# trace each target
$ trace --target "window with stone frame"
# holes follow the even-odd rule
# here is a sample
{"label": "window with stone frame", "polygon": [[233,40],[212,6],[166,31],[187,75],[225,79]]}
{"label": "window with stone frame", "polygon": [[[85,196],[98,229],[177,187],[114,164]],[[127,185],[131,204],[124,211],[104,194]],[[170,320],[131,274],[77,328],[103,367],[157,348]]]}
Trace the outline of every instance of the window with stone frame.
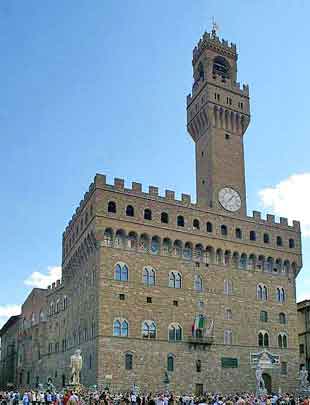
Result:
{"label": "window with stone frame", "polygon": [[116,203],[113,201],[109,201],[108,204],[108,213],[116,213]]}
{"label": "window with stone frame", "polygon": [[156,338],[157,330],[156,325],[154,321],[145,321],[143,322],[142,331],[142,337],[148,339],[154,339]]}
{"label": "window with stone frame", "polygon": [[268,322],[268,312],[264,310],[263,309],[260,313],[260,321],[263,322]]}
{"label": "window with stone frame", "polygon": [[212,233],[213,229],[213,226],[211,222],[207,222],[206,225],[206,230],[208,233]]}
{"label": "window with stone frame", "polygon": [[132,370],[133,368],[133,354],[131,353],[125,353],[125,369],[128,370]]}
{"label": "window with stone frame", "polygon": [[178,288],[178,289],[182,287],[182,277],[181,273],[177,272],[170,272],[169,277],[169,287],[172,288]]}
{"label": "window with stone frame", "polygon": [[144,219],[147,220],[152,220],[152,213],[151,209],[148,209],[148,208],[144,210]]}
{"label": "window with stone frame", "polygon": [[232,345],[232,331],[230,330],[224,330],[224,344],[227,345]]}
{"label": "window with stone frame", "polygon": [[169,341],[181,341],[182,339],[182,329],[180,325],[178,324],[171,324],[168,329],[168,337]]}
{"label": "window with stone frame", "polygon": [[172,354],[168,354],[167,357],[167,371],[172,372],[174,371],[174,355]]}

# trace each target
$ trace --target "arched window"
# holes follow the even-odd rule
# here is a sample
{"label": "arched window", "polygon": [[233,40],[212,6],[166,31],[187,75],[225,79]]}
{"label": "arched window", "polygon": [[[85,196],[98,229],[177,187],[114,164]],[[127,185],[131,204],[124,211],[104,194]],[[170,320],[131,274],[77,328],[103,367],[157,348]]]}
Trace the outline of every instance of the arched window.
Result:
{"label": "arched window", "polygon": [[182,227],[184,227],[184,217],[182,215],[178,215],[180,216],[177,216],[177,226]]}
{"label": "arched window", "polygon": [[113,323],[113,336],[126,337],[128,337],[128,323],[126,320],[122,320],[116,319]]}
{"label": "arched window", "polygon": [[197,275],[195,275],[194,282],[194,289],[197,291],[201,292],[203,289],[203,284],[201,276]]}
{"label": "arched window", "polygon": [[113,324],[113,336],[121,336],[121,322],[119,320],[115,320]]}
{"label": "arched window", "polygon": [[222,249],[217,249],[216,252],[216,264],[219,265],[223,265],[223,253]]}
{"label": "arched window", "polygon": [[108,204],[108,212],[111,213],[116,213],[116,203],[113,201],[109,201]]}
{"label": "arched window", "polygon": [[257,288],[257,298],[258,300],[262,300],[263,298],[262,299],[263,294],[262,296],[262,291],[263,289],[261,285],[258,285]]}
{"label": "arched window", "polygon": [[295,243],[294,239],[289,239],[289,248],[295,248]]}
{"label": "arched window", "polygon": [[228,232],[227,230],[227,226],[225,225],[221,225],[221,229],[220,227],[221,231],[221,235],[223,236],[227,236]]}
{"label": "arched window", "polygon": [[266,301],[268,297],[268,293],[267,288],[266,286],[262,284],[258,284],[257,287],[257,299],[259,300]]}
{"label": "arched window", "polygon": [[125,369],[128,370],[132,370],[133,368],[133,355],[130,353],[126,353],[125,356]]}
{"label": "arched window", "polygon": [[56,304],[56,313],[60,312],[60,299],[57,299]]}
{"label": "arched window", "polygon": [[279,323],[281,324],[285,324],[287,323],[286,319],[286,315],[283,313],[279,313]]}
{"label": "arched window", "polygon": [[242,232],[240,228],[236,228],[235,233],[235,237],[238,239],[242,239]]}
{"label": "arched window", "polygon": [[160,250],[160,238],[157,236],[153,236],[151,240],[151,253],[154,254],[158,254]]}
{"label": "arched window", "polygon": [[169,217],[168,213],[164,212],[162,212],[161,215],[161,223],[163,223],[168,224],[169,222]]}
{"label": "arched window", "polygon": [[220,56],[216,56],[213,61],[213,76],[218,75],[225,79],[230,77],[230,66],[228,62],[224,57]]}
{"label": "arched window", "polygon": [[129,232],[127,240],[128,244],[128,248],[134,250],[138,249],[137,248],[137,245],[138,237],[136,233],[131,231],[132,232]]}
{"label": "arched window", "polygon": [[172,354],[168,354],[167,359],[167,371],[172,372],[174,371],[174,356]]}
{"label": "arched window", "polygon": [[144,267],[143,272],[143,278],[144,284],[146,284],[148,286],[154,286],[155,284],[155,270],[150,266],[146,266],[148,267]]}
{"label": "arched window", "polygon": [[284,288],[280,287],[278,287],[276,291],[276,297],[278,302],[280,303],[284,303],[285,301],[285,293]]}
{"label": "arched window", "polygon": [[283,332],[278,335],[278,344],[279,348],[287,348],[288,346],[287,341],[288,341],[286,333],[283,333]]}
{"label": "arched window", "polygon": [[261,311],[260,314],[260,321],[263,322],[268,322],[268,315],[267,311]]}
{"label": "arched window", "polygon": [[288,274],[290,270],[290,264],[288,260],[285,260],[283,264],[283,272],[286,274]]}
{"label": "arched window", "polygon": [[169,287],[174,288],[181,288],[182,286],[182,278],[181,273],[177,272],[170,272],[169,277]]}
{"label": "arched window", "polygon": [[114,272],[114,279],[118,281],[128,281],[128,268],[126,264],[124,263],[118,263],[115,265]]}
{"label": "arched window", "polygon": [[152,220],[152,211],[149,209],[145,209],[144,212],[144,219],[147,220]]}
{"label": "arched window", "polygon": [[104,235],[104,245],[107,246],[112,246],[113,242],[113,230],[110,228],[109,228],[105,230]]}
{"label": "arched window", "polygon": [[199,359],[197,360],[196,361],[196,372],[201,372],[201,360]]}
{"label": "arched window", "polygon": [[256,232],[252,230],[251,232],[250,230],[250,240],[252,241],[256,241]]}
{"label": "arched window", "polygon": [[225,313],[224,318],[226,320],[232,320],[232,310],[230,308],[226,308],[228,309],[225,309]]}
{"label": "arched window", "polygon": [[224,265],[229,265],[230,261],[231,253],[230,251],[226,250],[224,254]]}
{"label": "arched window", "polygon": [[265,244],[269,244],[270,242],[270,238],[268,233],[264,233],[263,238],[263,240]]}
{"label": "arched window", "polygon": [[142,334],[143,338],[148,338],[152,339],[156,338],[156,325],[154,321],[144,321],[143,324],[142,330]]}
{"label": "arched window", "polygon": [[169,341],[181,341],[182,339],[182,329],[180,325],[176,324],[171,324],[169,327],[168,331]]}
{"label": "arched window", "polygon": [[234,268],[238,268],[239,266],[239,254],[238,252],[234,252],[233,255],[232,259],[232,263]]}
{"label": "arched window", "polygon": [[227,345],[232,345],[232,331],[230,330],[224,330],[224,344]]}
{"label": "arched window", "polygon": [[240,258],[240,262],[239,267],[242,269],[247,269],[247,255],[244,253],[243,253]]}
{"label": "arched window", "polygon": [[125,230],[117,230],[115,236],[114,246],[117,248],[124,248],[125,246],[126,235],[124,231]]}
{"label": "arched window", "polygon": [[193,229],[199,230],[200,228],[200,223],[198,219],[194,219],[193,222]]}
{"label": "arched window", "polygon": [[260,331],[258,334],[258,345],[261,347],[269,347],[269,336],[267,332],[265,331]]}
{"label": "arched window", "polygon": [[206,225],[206,230],[209,234],[210,233],[213,231],[213,226],[211,222],[207,222]]}
{"label": "arched window", "polygon": [[250,270],[254,270],[256,265],[256,259],[255,255],[251,254],[249,257],[247,265],[247,269]]}
{"label": "arched window", "polygon": [[121,325],[121,336],[126,336],[127,338],[128,334],[128,322],[125,320],[124,320]]}
{"label": "arched window", "polygon": [[166,255],[170,254],[172,249],[172,243],[170,239],[169,238],[165,238],[163,239],[162,250],[165,255]]}
{"label": "arched window", "polygon": [[273,268],[273,259],[272,257],[268,257],[267,261],[265,261],[265,271],[270,272],[272,272]]}
{"label": "arched window", "polygon": [[128,205],[126,208],[126,216],[134,217],[134,209],[132,205]]}
{"label": "arched window", "polygon": [[282,238],[279,236],[277,236],[276,240],[277,246],[282,246],[283,245]]}
{"label": "arched window", "polygon": [[233,291],[233,287],[232,282],[231,280],[224,280],[224,294],[227,295],[232,295]]}

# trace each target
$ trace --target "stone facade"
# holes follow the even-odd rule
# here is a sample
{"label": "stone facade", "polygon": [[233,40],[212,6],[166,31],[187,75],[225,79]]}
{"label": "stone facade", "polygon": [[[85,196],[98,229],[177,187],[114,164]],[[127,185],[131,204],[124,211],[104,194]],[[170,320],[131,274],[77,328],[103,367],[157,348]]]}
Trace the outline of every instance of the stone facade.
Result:
{"label": "stone facade", "polygon": [[[107,184],[105,175],[97,174],[63,234],[62,280],[48,289],[45,295],[46,322],[42,320],[43,341],[39,371],[32,373],[29,384],[50,379],[59,387],[70,380],[69,359],[76,349],[81,349],[84,362],[81,378],[83,385],[96,384],[100,387],[109,386],[112,391],[130,390],[134,384],[144,391],[168,389],[178,392],[209,390],[216,391],[255,390],[255,371],[250,364],[250,355],[265,349],[280,356],[280,367],[266,370],[264,377],[269,389],[291,391],[296,387],[299,360],[298,349],[295,279],[302,266],[300,224],[296,221],[289,225],[286,217],[277,222],[272,214],[263,219],[257,210],[249,217],[246,212],[243,136],[250,121],[249,88],[237,83],[237,58],[236,47],[218,39],[214,32],[203,36],[193,54],[194,85],[192,95],[187,97],[188,130],[196,144],[197,203],[192,202],[190,196],[182,194],[181,200],[176,200],[174,191],[166,190],[162,197],[156,187],[150,186],[148,192],[142,192],[142,184],[133,182],[131,188],[125,188],[123,179],[115,179],[113,185]],[[218,195],[224,189],[229,187],[229,196],[220,203]],[[197,326],[202,318],[203,326]]]}
{"label": "stone facade", "polygon": [[21,319],[21,315],[17,315],[9,318],[9,319],[2,328],[0,332],[1,342],[1,350],[0,373],[0,386],[6,386],[11,387],[16,385],[17,377],[17,360],[18,340],[19,324]]}

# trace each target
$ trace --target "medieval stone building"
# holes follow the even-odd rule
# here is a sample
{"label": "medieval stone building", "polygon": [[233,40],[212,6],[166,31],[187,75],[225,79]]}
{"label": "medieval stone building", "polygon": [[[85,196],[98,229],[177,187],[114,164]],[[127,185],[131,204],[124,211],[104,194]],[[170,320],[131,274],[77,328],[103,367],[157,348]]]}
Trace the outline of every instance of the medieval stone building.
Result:
{"label": "medieval stone building", "polygon": [[24,374],[29,372],[29,384],[50,379],[59,387],[70,380],[69,358],[77,349],[81,349],[84,363],[81,378],[83,385],[95,384],[115,391],[131,389],[134,384],[144,391],[167,389],[180,392],[255,390],[255,376],[251,355],[265,350],[270,359],[277,358],[276,364],[263,373],[268,389],[294,390],[299,363],[295,279],[302,266],[300,224],[296,221],[289,225],[286,217],[277,222],[272,214],[263,219],[259,211],[247,216],[243,137],[250,121],[249,87],[237,83],[237,53],[235,45],[221,40],[214,33],[205,33],[194,50],[192,62],[194,82],[192,92],[187,98],[187,128],[196,146],[196,178],[197,198],[195,204],[185,193],[179,201],[172,190],[160,195],[157,187],[150,186],[148,193],[142,191],[141,184],[133,182],[131,188],[125,188],[123,179],[115,179],[113,185],[107,184],[105,175],[97,174],[63,234],[62,281],[46,291],[45,319],[42,315],[42,327],[45,331],[39,359],[28,370],[25,364],[19,364]]}

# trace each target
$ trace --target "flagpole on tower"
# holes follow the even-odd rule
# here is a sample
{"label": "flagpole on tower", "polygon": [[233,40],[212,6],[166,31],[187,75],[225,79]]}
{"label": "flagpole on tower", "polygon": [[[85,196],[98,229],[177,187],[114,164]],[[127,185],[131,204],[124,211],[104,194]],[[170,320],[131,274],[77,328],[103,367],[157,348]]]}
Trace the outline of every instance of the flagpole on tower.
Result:
{"label": "flagpole on tower", "polygon": [[219,31],[219,26],[216,22],[213,16],[212,19],[212,36],[214,39],[217,35]]}

